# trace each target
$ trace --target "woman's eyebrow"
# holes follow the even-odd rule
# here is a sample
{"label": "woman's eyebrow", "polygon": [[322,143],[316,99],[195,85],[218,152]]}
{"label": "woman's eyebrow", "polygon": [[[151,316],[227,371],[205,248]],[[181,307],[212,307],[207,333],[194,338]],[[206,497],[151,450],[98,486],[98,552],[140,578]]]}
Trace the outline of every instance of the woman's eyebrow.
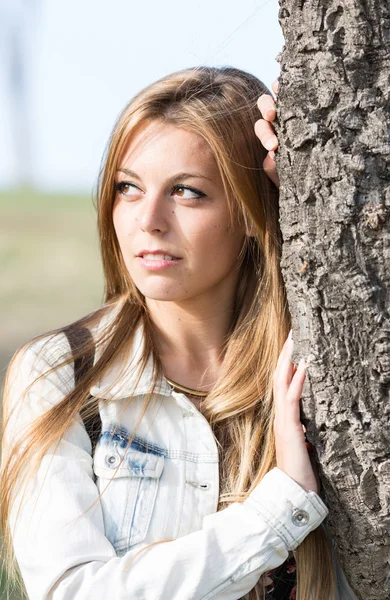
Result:
{"label": "woman's eyebrow", "polygon": [[[171,181],[174,182],[178,181],[178,180],[194,178],[201,178],[206,179],[210,181],[214,181],[212,179],[202,174],[198,173],[192,173],[180,172],[171,178]],[[117,171],[122,172],[128,175],[141,181],[141,177],[136,173],[130,169],[122,168]]]}
{"label": "woman's eyebrow", "polygon": [[133,171],[129,169],[123,168],[119,169],[118,168],[118,172],[122,172],[130,176],[131,177],[141,180],[141,178]]}
{"label": "woman's eyebrow", "polygon": [[214,181],[212,179],[200,173],[190,173],[183,172],[176,174],[172,179],[172,181],[175,181],[184,179],[199,178],[206,179],[210,181]]}

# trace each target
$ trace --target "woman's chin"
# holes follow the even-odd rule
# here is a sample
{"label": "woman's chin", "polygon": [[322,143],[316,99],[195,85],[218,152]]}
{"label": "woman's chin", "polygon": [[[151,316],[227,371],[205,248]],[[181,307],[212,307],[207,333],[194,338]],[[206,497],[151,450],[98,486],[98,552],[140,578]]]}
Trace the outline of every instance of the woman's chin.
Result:
{"label": "woman's chin", "polygon": [[138,288],[139,290],[147,300],[162,301],[166,301],[177,302],[188,299],[188,292],[187,292],[181,288],[179,289],[175,289],[171,286],[143,286]]}

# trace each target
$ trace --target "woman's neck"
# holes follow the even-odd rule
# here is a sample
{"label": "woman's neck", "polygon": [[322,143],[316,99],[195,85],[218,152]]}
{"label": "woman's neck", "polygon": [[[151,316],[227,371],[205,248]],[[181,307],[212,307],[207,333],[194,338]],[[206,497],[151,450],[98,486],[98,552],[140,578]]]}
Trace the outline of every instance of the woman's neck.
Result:
{"label": "woman's neck", "polygon": [[201,302],[194,305],[157,301],[148,299],[147,304],[149,313],[154,327],[156,348],[163,366],[164,373],[171,379],[190,388],[208,391],[216,381],[222,361],[222,352],[225,340],[231,324],[233,311],[226,301],[222,303],[215,304],[208,302],[202,306]]}

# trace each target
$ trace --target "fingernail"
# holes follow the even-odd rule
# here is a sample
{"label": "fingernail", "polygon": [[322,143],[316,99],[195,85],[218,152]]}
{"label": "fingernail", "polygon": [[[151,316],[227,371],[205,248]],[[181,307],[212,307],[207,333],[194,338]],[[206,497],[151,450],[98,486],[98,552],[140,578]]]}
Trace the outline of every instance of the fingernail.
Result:
{"label": "fingernail", "polygon": [[298,368],[303,369],[305,372],[306,370],[306,366],[307,366],[306,362],[304,358],[301,358],[299,363]]}
{"label": "fingernail", "polygon": [[272,120],[275,116],[275,109],[271,108],[270,108],[265,111],[265,118],[268,120]]}
{"label": "fingernail", "polygon": [[265,143],[265,148],[268,150],[272,150],[277,144],[277,140],[276,136],[272,136],[272,137],[268,139]]}
{"label": "fingernail", "polygon": [[292,341],[293,337],[292,339],[293,330],[291,328],[288,335],[288,339],[289,337]]}
{"label": "fingernail", "polygon": [[268,153],[268,157],[269,155],[271,159],[275,162],[275,152],[273,151],[269,151]]}

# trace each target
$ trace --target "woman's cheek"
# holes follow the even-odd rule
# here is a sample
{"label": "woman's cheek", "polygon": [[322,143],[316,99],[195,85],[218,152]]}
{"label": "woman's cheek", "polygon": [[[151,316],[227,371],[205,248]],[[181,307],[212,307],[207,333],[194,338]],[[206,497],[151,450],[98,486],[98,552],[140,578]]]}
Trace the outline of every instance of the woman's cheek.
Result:
{"label": "woman's cheek", "polygon": [[114,228],[119,242],[121,245],[121,240],[125,240],[127,238],[132,235],[131,226],[136,225],[136,220],[135,216],[131,217],[129,210],[126,210],[126,206],[123,202],[119,202],[114,205],[113,212],[113,220]]}
{"label": "woman's cheek", "polygon": [[112,215],[114,228],[118,239],[120,239],[121,235],[121,231],[123,223],[123,219],[121,217],[121,203],[116,200],[113,207]]}

